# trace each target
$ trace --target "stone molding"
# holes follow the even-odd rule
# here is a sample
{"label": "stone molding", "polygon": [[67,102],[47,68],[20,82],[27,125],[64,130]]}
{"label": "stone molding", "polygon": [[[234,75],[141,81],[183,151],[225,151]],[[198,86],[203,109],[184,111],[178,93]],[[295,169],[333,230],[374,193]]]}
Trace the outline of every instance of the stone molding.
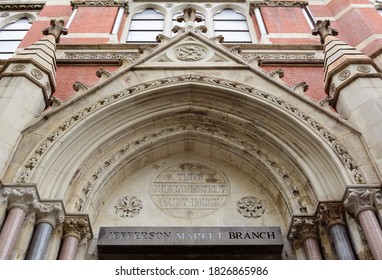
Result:
{"label": "stone molding", "polygon": [[380,189],[361,188],[359,189],[353,189],[349,190],[344,201],[344,205],[346,210],[351,214],[357,217],[359,213],[365,210],[370,210],[375,211],[377,210],[375,206],[376,196],[380,196],[382,194],[381,193]]}
{"label": "stone molding", "polygon": [[20,4],[14,3],[16,4],[0,4],[0,11],[7,11],[18,10],[16,11],[23,10],[42,10],[45,4],[46,3],[35,3],[31,4],[19,3]]}
{"label": "stone molding", "polygon": [[8,209],[15,208],[21,208],[27,213],[31,211],[36,203],[40,200],[39,199],[35,186],[36,185],[26,184],[23,186],[20,184],[15,184],[14,186],[4,185],[1,191],[3,197],[6,197],[8,201]]}
{"label": "stone molding", "polygon": [[314,217],[297,217],[293,219],[290,231],[288,235],[288,238],[292,240],[298,240],[303,241],[310,238],[316,239],[318,240],[319,239],[318,228],[318,219]]}
{"label": "stone molding", "polygon": [[128,2],[124,0],[100,0],[96,1],[88,0],[74,0],[70,2],[70,3],[73,9],[77,9],[79,7],[121,7],[125,9],[128,13],[129,7]]}
{"label": "stone molding", "polygon": [[38,202],[34,204],[34,208],[36,215],[36,224],[41,223],[47,223],[51,224],[54,228],[58,225],[63,223],[65,218],[65,214],[62,203],[60,202]]}
{"label": "stone molding", "polygon": [[319,210],[318,218],[321,224],[326,225],[328,229],[329,228],[334,225],[337,224],[341,224],[345,225],[344,216],[344,207],[343,203],[321,203],[318,208]]}
{"label": "stone molding", "polygon": [[325,129],[325,127],[313,119],[308,115],[283,100],[268,93],[256,89],[250,86],[232,81],[215,78],[196,75],[187,75],[183,76],[172,77],[148,82],[134,86],[113,94],[85,107],[84,109],[75,113],[68,119],[59,125],[50,135],[46,137],[34,151],[17,173],[15,180],[19,183],[26,183],[35,169],[39,162],[43,157],[47,150],[73,126],[78,122],[85,118],[94,112],[102,108],[129,96],[134,95],[145,90],[186,82],[199,82],[209,84],[222,86],[235,91],[240,91],[246,94],[250,94],[252,97],[266,101],[294,115],[310,127],[333,148],[335,152],[343,164],[351,173],[356,184],[366,184],[365,179],[359,170],[357,165],[345,147],[337,140],[335,136]]}
{"label": "stone molding", "polygon": [[256,1],[250,2],[250,7],[252,11],[253,8],[260,7],[304,7],[309,5],[308,1],[283,1],[271,0],[269,1]]}
{"label": "stone molding", "polygon": [[73,236],[81,240],[85,238],[90,239],[93,237],[92,231],[89,219],[90,218],[86,215],[68,215],[63,222],[63,237],[68,236]]}

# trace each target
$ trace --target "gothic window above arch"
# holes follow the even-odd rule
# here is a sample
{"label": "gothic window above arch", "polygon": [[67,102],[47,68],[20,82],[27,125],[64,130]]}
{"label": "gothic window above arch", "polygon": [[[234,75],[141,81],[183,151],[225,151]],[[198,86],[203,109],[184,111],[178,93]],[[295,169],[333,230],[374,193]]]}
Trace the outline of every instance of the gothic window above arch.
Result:
{"label": "gothic window above arch", "polygon": [[251,39],[249,31],[247,22],[245,16],[231,9],[224,9],[219,13],[215,14],[213,18],[215,36],[223,35],[224,39],[224,42],[228,43],[232,42],[233,43],[241,42],[239,43],[251,43]]}
{"label": "gothic window above arch", "polygon": [[156,35],[163,33],[164,19],[164,15],[160,13],[155,10],[150,8],[136,14],[132,18],[126,42],[131,43],[156,43]]}
{"label": "gothic window above arch", "polygon": [[0,46],[1,44],[0,53],[0,59],[7,59],[11,57],[14,53],[28,31],[30,29],[31,25],[28,18],[22,18],[14,22],[6,25],[0,30]]}

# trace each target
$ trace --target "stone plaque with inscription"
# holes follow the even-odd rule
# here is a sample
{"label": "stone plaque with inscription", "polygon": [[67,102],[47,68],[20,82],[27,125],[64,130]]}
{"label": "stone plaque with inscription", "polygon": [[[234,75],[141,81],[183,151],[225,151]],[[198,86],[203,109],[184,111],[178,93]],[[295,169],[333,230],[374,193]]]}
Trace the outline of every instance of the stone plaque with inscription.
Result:
{"label": "stone plaque with inscription", "polygon": [[130,258],[150,258],[154,255],[159,258],[171,258],[175,257],[184,258],[188,255],[195,257],[198,256],[202,258],[208,255],[215,257],[224,256],[224,258],[229,258],[235,256],[235,258],[257,258],[276,258],[280,258],[283,246],[282,236],[280,227],[101,227],[99,232],[97,248],[101,258],[110,259],[121,257]]}
{"label": "stone plaque with inscription", "polygon": [[205,216],[210,214],[221,208],[226,200],[229,193],[229,185],[223,174],[211,167],[197,163],[183,163],[168,168],[159,173],[154,179],[150,187],[150,195],[156,206],[166,213],[175,217],[188,218],[195,218]]}

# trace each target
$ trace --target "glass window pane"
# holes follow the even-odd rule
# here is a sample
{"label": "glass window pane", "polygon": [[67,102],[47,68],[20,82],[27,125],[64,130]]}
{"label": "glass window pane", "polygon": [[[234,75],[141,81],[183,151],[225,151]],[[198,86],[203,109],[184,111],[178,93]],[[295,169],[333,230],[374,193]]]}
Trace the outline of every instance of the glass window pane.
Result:
{"label": "glass window pane", "polygon": [[163,21],[149,21],[145,20],[147,21],[132,21],[131,23],[130,30],[155,30],[162,31],[163,29]]}
{"label": "glass window pane", "polygon": [[132,42],[156,42],[156,36],[162,32],[154,31],[153,32],[147,31],[130,31],[128,35],[127,41]]}
{"label": "glass window pane", "polygon": [[5,52],[9,52],[13,53],[17,48],[21,41],[20,40],[18,41],[0,41],[0,51],[1,53]]}
{"label": "glass window pane", "polygon": [[19,40],[23,39],[26,34],[29,31],[0,31],[0,40]]}
{"label": "glass window pane", "polygon": [[248,27],[246,21],[214,21],[214,28],[216,31],[219,30],[242,30],[247,31],[248,29]]}
{"label": "glass window pane", "polygon": [[31,24],[30,24],[28,19],[24,18],[21,19],[13,23],[11,23],[3,27],[2,30],[10,30],[21,29],[28,30],[30,28]]}
{"label": "glass window pane", "polygon": [[214,15],[213,19],[216,20],[222,20],[226,19],[231,20],[245,20],[245,18],[242,14],[238,13],[231,9],[224,9],[219,13]]}
{"label": "glass window pane", "polygon": [[250,37],[249,32],[221,32],[217,31],[215,34],[217,35],[215,36],[222,35],[223,35],[224,39],[224,42],[251,42],[251,38]]}

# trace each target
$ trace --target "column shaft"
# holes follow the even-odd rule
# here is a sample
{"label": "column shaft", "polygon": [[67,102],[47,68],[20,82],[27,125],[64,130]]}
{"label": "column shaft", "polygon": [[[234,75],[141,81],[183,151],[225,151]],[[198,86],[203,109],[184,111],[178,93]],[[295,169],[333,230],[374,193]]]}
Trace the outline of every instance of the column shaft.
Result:
{"label": "column shaft", "polygon": [[346,229],[344,225],[340,224],[336,224],[332,226],[331,226],[329,230],[331,238],[332,238],[335,249],[338,259],[343,260],[354,260],[356,259],[354,254],[350,240]]}
{"label": "column shaft", "polygon": [[0,235],[0,260],[4,260],[9,259],[12,251],[13,250],[21,229],[26,215],[26,210],[19,208],[15,207],[10,209]]}
{"label": "column shaft", "polygon": [[364,210],[359,213],[358,216],[359,221],[363,230],[374,259],[378,260],[382,260],[382,232],[374,212],[371,210]]}
{"label": "column shaft", "polygon": [[311,260],[322,260],[322,257],[319,244],[317,240],[314,238],[308,238],[303,241],[303,243],[304,249],[308,259]]}
{"label": "column shaft", "polygon": [[79,239],[76,237],[69,235],[67,235],[66,237],[65,235],[58,259],[61,260],[73,260],[76,258],[76,254],[78,249],[79,243]]}
{"label": "column shaft", "polygon": [[32,241],[30,245],[26,259],[31,260],[40,260],[44,259],[44,258],[49,241],[53,230],[53,226],[51,224],[47,223],[39,223],[36,228],[33,237]]}

